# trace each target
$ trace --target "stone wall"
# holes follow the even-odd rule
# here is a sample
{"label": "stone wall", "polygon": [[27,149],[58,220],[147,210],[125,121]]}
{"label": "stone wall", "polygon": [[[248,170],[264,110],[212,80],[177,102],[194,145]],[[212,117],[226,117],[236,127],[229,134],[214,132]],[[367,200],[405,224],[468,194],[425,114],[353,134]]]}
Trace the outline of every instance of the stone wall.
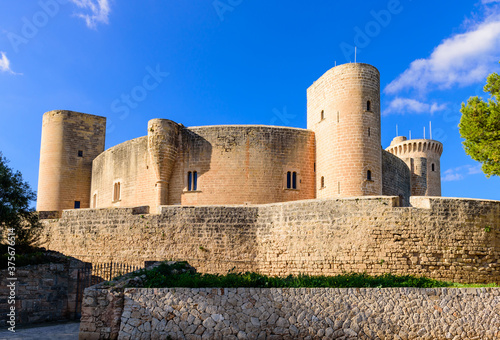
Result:
{"label": "stone wall", "polygon": [[[317,149],[316,166],[316,198],[334,198],[382,194],[382,173],[380,103],[380,75],[378,70],[371,65],[360,63],[350,63],[337,66],[329,70],[310,86],[307,91],[307,128],[315,132]],[[371,179],[367,175],[367,171],[371,171]]]}
{"label": "stone wall", "polygon": [[[92,208],[127,207],[138,205],[150,205],[152,213],[156,211],[157,194],[158,185],[165,185],[165,195],[164,204],[177,205],[226,204],[257,204],[310,199],[315,197],[315,174],[314,170],[315,154],[314,133],[305,129],[248,125],[250,126],[212,126],[185,128],[180,129],[178,150],[170,154],[160,147],[168,149],[163,143],[155,143],[153,136],[145,137],[137,138],[120,144],[105,151],[94,160],[92,171]],[[297,188],[287,188],[286,176],[288,171],[297,173]],[[188,172],[197,172],[197,190],[188,190]],[[113,197],[115,183],[120,183],[120,197]],[[165,174],[157,169],[162,158],[162,168],[168,168]],[[168,134],[153,135],[161,137]]]}
{"label": "stone wall", "polygon": [[305,274],[322,275],[333,275],[345,272],[365,272],[376,275],[385,273],[423,275],[434,278],[462,282],[500,282],[500,201],[423,197],[411,197],[412,207],[397,207],[397,198],[384,196],[346,199],[308,200],[276,204],[240,206],[163,206],[160,214],[154,215],[132,209],[96,209],[64,211],[60,220],[46,220],[45,246],[88,262],[98,263],[111,261],[139,265],[148,260],[186,260],[201,272],[225,273],[229,270],[254,271],[271,275]]}
{"label": "stone wall", "polygon": [[411,193],[411,177],[410,170],[404,161],[390,153],[382,149],[383,177],[382,186],[382,194],[390,196],[398,196],[400,200],[399,205],[402,206],[409,206],[409,204]]}
{"label": "stone wall", "polygon": [[[82,269],[90,264],[72,259],[66,259],[61,263],[51,263],[27,266],[17,268],[15,281],[8,280],[8,269],[0,270],[0,305],[0,326],[4,327],[10,319],[8,315],[11,306],[15,306],[15,326],[51,321],[68,320],[76,318],[80,312],[77,308],[78,294],[81,300],[82,292],[78,292],[78,269]],[[16,287],[15,305],[9,304],[7,298],[13,281]]]}
{"label": "stone wall", "polygon": [[[358,288],[354,289],[310,288],[267,289],[255,288],[207,288],[203,289],[175,288],[149,289],[129,288],[124,291],[124,304],[115,308],[115,316],[121,314],[119,332],[109,338],[127,339],[165,339],[168,335],[172,339],[332,339],[340,338],[381,339],[498,339],[500,335],[500,288],[478,288],[456,289],[439,288],[429,289],[407,288]],[[107,338],[111,328],[99,327],[93,331],[85,330],[80,333],[80,339]],[[104,314],[99,307],[86,311],[101,321],[110,319],[109,311]],[[89,289],[86,294],[92,302],[97,293]],[[100,296],[106,296],[106,290],[100,290]]]}
{"label": "stone wall", "polygon": [[37,206],[37,211],[61,211],[65,209],[72,209],[76,207],[75,202],[79,202],[79,208],[90,208],[90,193],[92,169],[92,162],[97,155],[104,151],[105,141],[106,118],[99,116],[64,110],[47,111],[43,116],[43,120],[40,155],[40,161]]}

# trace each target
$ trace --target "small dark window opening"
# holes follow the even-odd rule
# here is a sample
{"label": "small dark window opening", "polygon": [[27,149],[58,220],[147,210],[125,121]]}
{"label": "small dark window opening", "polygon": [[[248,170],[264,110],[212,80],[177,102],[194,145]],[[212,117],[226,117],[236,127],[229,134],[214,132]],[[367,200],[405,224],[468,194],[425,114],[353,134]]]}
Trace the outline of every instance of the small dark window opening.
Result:
{"label": "small dark window opening", "polygon": [[83,157],[83,152],[84,151],[80,150],[78,152],[78,157]]}
{"label": "small dark window opening", "polygon": [[298,173],[294,172],[292,174],[292,189],[297,189],[297,174]]}
{"label": "small dark window opening", "polygon": [[291,188],[291,173],[289,170],[287,173],[287,183],[286,188],[289,189]]}
{"label": "small dark window opening", "polygon": [[366,105],[367,111],[371,111],[371,102],[369,101],[367,101],[367,107]]}
{"label": "small dark window opening", "polygon": [[435,172],[435,165],[433,162],[431,166],[433,172],[434,170]]}
{"label": "small dark window opening", "polygon": [[372,174],[370,170],[368,170],[367,173],[367,180],[371,181],[372,179]]}
{"label": "small dark window opening", "polygon": [[371,136],[371,128],[368,128],[368,136]]}
{"label": "small dark window opening", "polygon": [[75,201],[74,204],[74,209],[80,209],[80,201]]}
{"label": "small dark window opening", "polygon": [[191,172],[188,172],[188,191],[196,191],[197,189],[197,171],[192,171],[194,172],[189,171]]}
{"label": "small dark window opening", "polygon": [[321,178],[321,188],[324,188],[325,186],[325,180],[323,175]]}
{"label": "small dark window opening", "polygon": [[321,120],[324,120],[325,119],[324,114],[324,110],[322,110],[321,113]]}

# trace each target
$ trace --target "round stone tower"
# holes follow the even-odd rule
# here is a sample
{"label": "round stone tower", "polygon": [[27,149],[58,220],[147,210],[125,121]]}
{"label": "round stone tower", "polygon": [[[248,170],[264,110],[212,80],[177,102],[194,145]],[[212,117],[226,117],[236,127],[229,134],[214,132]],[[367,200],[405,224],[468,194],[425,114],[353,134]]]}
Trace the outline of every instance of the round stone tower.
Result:
{"label": "round stone tower", "polygon": [[148,150],[152,165],[156,178],[156,203],[157,207],[161,205],[168,205],[168,187],[173,168],[176,161],[179,148],[179,137],[181,128],[179,124],[167,119],[153,119],[148,122]]}
{"label": "round stone tower", "polygon": [[339,65],[329,70],[310,87],[307,92],[307,128],[315,132],[316,142],[316,198],[324,198],[343,197],[382,194],[382,161],[380,111],[380,73],[374,66],[360,63]]}
{"label": "round stone tower", "polygon": [[386,150],[403,160],[407,164],[410,169],[411,175],[411,196],[441,196],[440,162],[440,158],[443,151],[443,144],[437,141],[426,139],[414,139],[408,140],[403,136],[399,136],[394,138],[390,145]]}
{"label": "round stone tower", "polygon": [[60,211],[64,209],[89,208],[90,204],[90,195],[92,164],[93,159],[104,151],[105,141],[106,118],[98,116],[65,110],[47,111],[43,116],[38,189],[37,206],[37,211]]}

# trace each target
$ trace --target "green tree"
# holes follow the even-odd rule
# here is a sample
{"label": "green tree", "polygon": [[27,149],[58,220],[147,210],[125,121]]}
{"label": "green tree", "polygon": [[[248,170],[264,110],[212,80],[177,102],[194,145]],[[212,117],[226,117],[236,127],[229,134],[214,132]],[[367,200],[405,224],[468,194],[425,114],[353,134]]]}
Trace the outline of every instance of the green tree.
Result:
{"label": "green tree", "polygon": [[464,140],[463,145],[466,153],[473,159],[482,163],[482,170],[488,178],[493,175],[500,176],[500,77],[496,72],[488,76],[484,91],[490,93],[491,97],[487,102],[477,96],[469,98],[466,104],[462,103],[461,113],[462,113],[459,129],[461,136]]}
{"label": "green tree", "polygon": [[29,248],[31,246],[36,246],[39,239],[42,227],[39,221],[37,212],[30,208],[30,202],[36,200],[36,194],[30,187],[28,183],[24,181],[19,171],[15,172],[7,166],[7,160],[0,151],[0,222],[1,230],[3,235],[1,243],[5,243],[7,234],[9,230],[13,230],[15,234],[17,253],[21,250]]}

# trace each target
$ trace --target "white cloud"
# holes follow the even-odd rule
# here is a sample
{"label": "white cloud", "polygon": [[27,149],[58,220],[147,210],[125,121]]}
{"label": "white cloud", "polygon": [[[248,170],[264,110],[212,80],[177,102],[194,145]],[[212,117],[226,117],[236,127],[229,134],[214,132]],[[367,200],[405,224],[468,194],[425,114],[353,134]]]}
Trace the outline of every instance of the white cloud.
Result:
{"label": "white cloud", "polygon": [[12,71],[10,67],[10,60],[9,60],[4,52],[0,52],[1,57],[0,60],[0,71],[4,72],[8,72],[14,74],[16,73]]}
{"label": "white cloud", "polygon": [[473,26],[467,32],[454,35],[446,39],[438,46],[434,50],[428,58],[414,60],[407,69],[387,86],[384,91],[389,94],[397,94],[403,90],[414,89],[424,92],[432,88],[447,89],[457,86],[466,86],[478,82],[482,82],[497,64],[500,53],[500,18],[497,14],[490,16],[481,23]]}
{"label": "white cloud", "polygon": [[436,112],[441,111],[446,109],[446,104],[440,104],[434,103],[430,104],[419,101],[414,99],[397,97],[391,101],[388,108],[384,110],[383,114],[385,115],[393,113],[399,114],[410,113],[415,113],[419,114],[424,113],[430,113],[432,114]]}
{"label": "white cloud", "polygon": [[480,164],[478,165],[465,165],[450,169],[446,170],[441,178],[442,182],[453,181],[457,181],[465,179],[468,176],[482,173],[481,169],[481,165]]}
{"label": "white cloud", "polygon": [[83,13],[78,13],[77,16],[84,19],[88,27],[94,29],[96,28],[97,24],[101,23],[108,24],[109,20],[108,19],[111,9],[108,0],[69,0],[83,10],[88,10],[90,13],[85,14]]}

